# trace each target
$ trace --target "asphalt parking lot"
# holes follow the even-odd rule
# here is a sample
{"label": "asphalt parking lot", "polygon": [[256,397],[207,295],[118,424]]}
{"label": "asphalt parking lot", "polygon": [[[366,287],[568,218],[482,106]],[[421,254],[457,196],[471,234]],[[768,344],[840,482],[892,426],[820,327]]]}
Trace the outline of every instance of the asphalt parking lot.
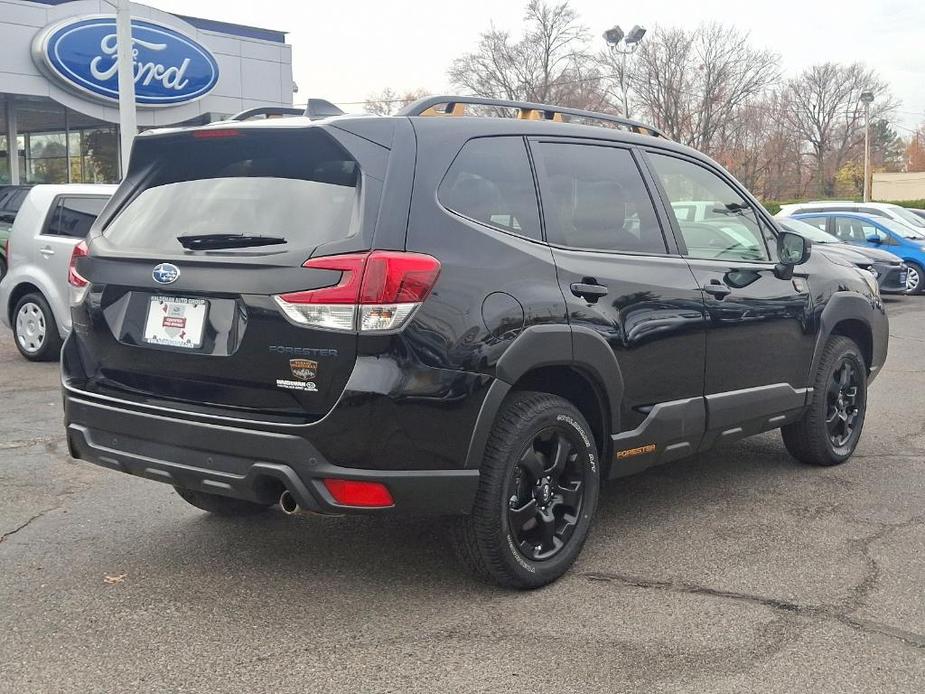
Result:
{"label": "asphalt parking lot", "polygon": [[455,564],[437,527],[427,519],[290,518],[277,511],[257,520],[233,521],[211,518],[183,502],[169,487],[70,460],[63,440],[56,364],[26,364],[4,329],[0,345],[0,692],[375,692],[514,691],[777,692],[925,692],[925,298],[906,298],[889,303],[892,339],[887,367],[872,388],[865,432],[856,459],[836,469],[810,469],[789,458],[775,432],[612,484],[605,492],[593,534],[573,571],[555,585],[533,593],[506,592],[474,582]]}

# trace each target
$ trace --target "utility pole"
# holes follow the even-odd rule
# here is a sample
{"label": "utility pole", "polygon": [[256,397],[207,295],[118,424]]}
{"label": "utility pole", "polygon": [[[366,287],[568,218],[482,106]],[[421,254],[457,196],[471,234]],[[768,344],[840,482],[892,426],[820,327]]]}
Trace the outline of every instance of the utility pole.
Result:
{"label": "utility pole", "polygon": [[620,78],[620,84],[622,93],[623,117],[631,118],[630,106],[628,99],[628,86],[626,78],[627,57],[635,52],[647,30],[639,25],[634,25],[628,34],[624,34],[620,26],[616,25],[604,32],[603,37],[612,53],[620,53],[622,64]]}
{"label": "utility pole", "polygon": [[871,195],[870,147],[870,105],[874,98],[873,92],[866,91],[861,94],[860,99],[864,105],[865,115],[865,133],[864,156],[864,175],[863,198],[863,202],[869,202]]}

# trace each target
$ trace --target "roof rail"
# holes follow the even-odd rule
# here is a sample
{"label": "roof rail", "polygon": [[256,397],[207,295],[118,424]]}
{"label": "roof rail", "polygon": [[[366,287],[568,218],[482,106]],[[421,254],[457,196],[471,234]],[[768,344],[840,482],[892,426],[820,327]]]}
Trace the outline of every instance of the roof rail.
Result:
{"label": "roof rail", "polygon": [[296,116],[305,116],[305,110],[291,107],[257,107],[240,112],[230,118],[231,121],[243,121],[260,116],[271,117]]}
{"label": "roof rail", "polygon": [[455,96],[444,95],[423,98],[410,104],[399,111],[397,115],[408,116],[464,116],[466,105],[478,105],[502,107],[518,109],[520,119],[535,120],[563,121],[562,116],[570,116],[616,124],[636,133],[647,134],[657,137],[665,137],[661,131],[652,126],[640,122],[614,115],[579,109],[543,104],[470,96]]}

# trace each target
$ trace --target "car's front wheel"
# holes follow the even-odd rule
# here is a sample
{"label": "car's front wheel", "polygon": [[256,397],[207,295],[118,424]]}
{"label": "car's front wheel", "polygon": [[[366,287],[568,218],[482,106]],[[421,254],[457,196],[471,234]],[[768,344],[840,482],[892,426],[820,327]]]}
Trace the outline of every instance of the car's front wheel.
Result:
{"label": "car's front wheel", "polygon": [[459,520],[453,527],[453,543],[461,560],[480,578],[508,587],[522,589],[536,588],[554,581],[567,571],[576,559],[587,537],[597,505],[600,483],[600,464],[598,452],[590,427],[580,412],[567,400],[551,394],[524,391],[513,393],[505,403],[492,430],[481,469],[479,487],[471,516]]}
{"label": "car's front wheel", "polygon": [[922,266],[915,262],[907,261],[906,290],[906,294],[919,294],[925,291],[925,270]]}
{"label": "car's front wheel", "polygon": [[37,293],[29,293],[22,297],[15,306],[13,316],[13,326],[17,347],[23,356],[32,361],[45,361],[57,359],[60,353],[62,343],[54,316],[49,305],[43,296]]}
{"label": "car's front wheel", "polygon": [[856,343],[845,336],[832,336],[825,347],[814,382],[813,401],[801,419],[782,428],[783,440],[788,451],[800,461],[814,465],[829,466],[843,463],[853,454],[861,435],[866,414],[867,376],[865,360]]}
{"label": "car's front wheel", "polygon": [[216,515],[231,517],[251,516],[265,512],[271,504],[264,504],[213,494],[196,491],[179,487],[174,487],[177,494],[190,504],[200,509]]}

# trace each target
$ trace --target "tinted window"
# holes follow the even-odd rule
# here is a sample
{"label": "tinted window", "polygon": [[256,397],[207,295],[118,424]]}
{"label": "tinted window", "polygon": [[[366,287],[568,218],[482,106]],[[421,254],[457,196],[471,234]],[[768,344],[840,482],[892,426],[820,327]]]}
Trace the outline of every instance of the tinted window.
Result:
{"label": "tinted window", "polygon": [[[184,236],[238,234],[284,238],[285,243],[266,247],[271,252],[293,249],[308,251],[322,244],[352,236],[358,232],[360,173],[358,163],[324,131],[312,128],[261,132],[232,132],[232,136],[158,142],[154,139],[141,143],[150,159],[149,172],[133,200],[109,223],[103,234],[122,248],[166,250],[179,253],[184,250],[177,237]],[[254,247],[240,250],[222,249],[226,253],[255,252]]]}
{"label": "tinted window", "polygon": [[612,147],[558,143],[541,143],[535,149],[544,170],[541,187],[548,242],[569,247],[616,252],[665,253],[667,249],[654,208],[636,163],[628,150]]}
{"label": "tinted window", "polygon": [[91,226],[108,201],[108,197],[60,197],[56,203],[46,228],[43,233],[49,235],[66,236],[76,238],[85,238]]}
{"label": "tinted window", "polygon": [[736,190],[716,174],[701,166],[675,157],[657,154],[649,154],[657,175],[666,191],[672,211],[679,205],[683,207],[694,206],[699,212],[693,216],[675,214],[689,257],[704,258],[723,258],[760,261],[769,259],[762,229],[755,211]]}
{"label": "tinted window", "polygon": [[448,209],[475,220],[500,229],[537,239],[541,236],[535,187],[524,141],[518,137],[501,137],[497,138],[481,138],[469,141],[455,159],[438,191],[439,200]]}

